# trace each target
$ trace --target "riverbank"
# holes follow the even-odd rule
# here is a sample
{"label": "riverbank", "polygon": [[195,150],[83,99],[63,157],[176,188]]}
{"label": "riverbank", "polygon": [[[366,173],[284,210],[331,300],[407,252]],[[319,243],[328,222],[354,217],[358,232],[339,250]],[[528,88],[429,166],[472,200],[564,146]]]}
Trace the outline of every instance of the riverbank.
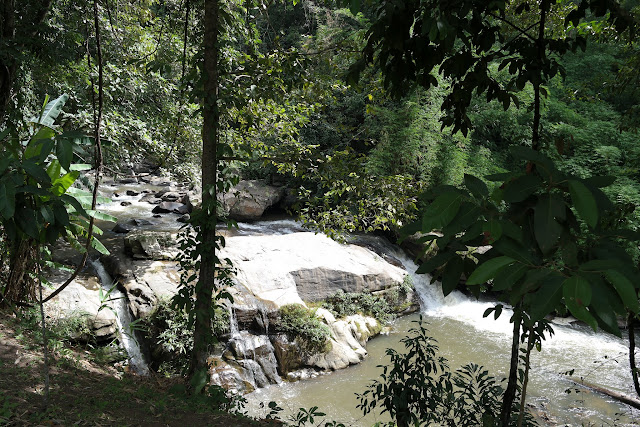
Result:
{"label": "riverbank", "polygon": [[50,358],[50,394],[47,408],[43,408],[43,394],[44,386],[42,346],[36,339],[38,335],[22,320],[7,312],[0,311],[0,425],[16,426],[29,425],[67,426],[71,425],[84,426],[187,426],[191,425],[234,426],[279,425],[273,421],[253,419],[216,410],[211,401],[189,397],[184,392],[182,380],[165,378],[153,375],[142,377],[117,369],[108,363],[98,363],[101,353],[89,347],[73,347],[54,339],[49,340],[53,353]]}

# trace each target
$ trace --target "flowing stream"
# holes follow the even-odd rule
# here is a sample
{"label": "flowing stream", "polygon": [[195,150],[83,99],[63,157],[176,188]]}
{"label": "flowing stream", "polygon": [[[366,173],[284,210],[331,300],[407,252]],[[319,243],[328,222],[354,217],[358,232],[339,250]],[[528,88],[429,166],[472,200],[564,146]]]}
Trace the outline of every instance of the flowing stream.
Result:
{"label": "flowing stream", "polygon": [[148,375],[150,372],[132,328],[132,317],[128,307],[126,295],[118,289],[115,283],[99,260],[90,261],[90,262],[100,280],[101,285],[105,295],[108,308],[114,311],[116,318],[121,344],[127,353],[129,360],[129,365],[134,372],[140,375]]}
{"label": "flowing stream", "polygon": [[[639,425],[640,412],[609,398],[576,385],[571,379],[586,381],[633,396],[626,341],[604,333],[595,333],[584,325],[554,324],[555,335],[544,342],[540,353],[534,350],[531,359],[531,373],[528,400],[533,412],[545,416],[547,424],[576,425]],[[370,241],[401,261],[410,275],[421,300],[422,314],[430,333],[438,342],[441,356],[448,358],[452,371],[468,363],[482,364],[495,378],[507,377],[510,352],[512,325],[509,321],[512,312],[506,309],[496,321],[493,316],[482,318],[486,309],[495,305],[493,301],[479,301],[456,291],[444,298],[438,283],[431,283],[429,275],[415,275],[416,265],[402,252],[376,238],[364,237]],[[379,377],[381,370],[378,365],[389,363],[384,351],[390,347],[401,350],[402,346],[399,342],[419,316],[415,315],[396,320],[389,335],[376,338],[367,345],[369,355],[361,364],[310,380],[270,386],[248,395],[248,410],[253,415],[266,415],[266,402],[275,401],[285,409],[285,413],[296,413],[297,409],[317,406],[329,419],[355,426],[369,426],[380,420],[389,420],[384,415],[370,414],[365,418],[356,406],[358,402],[355,393],[364,391],[372,379]],[[575,369],[572,377],[564,374]]]}
{"label": "flowing stream", "polygon": [[[640,413],[610,398],[577,386],[570,378],[586,381],[633,396],[626,341],[603,333],[595,333],[583,325],[566,323],[554,325],[555,334],[543,343],[542,352],[533,351],[528,400],[533,412],[544,414],[549,425],[640,425]],[[430,282],[429,276],[413,274],[417,266],[395,247],[378,238],[365,236],[356,238],[359,243],[390,255],[400,260],[410,274],[421,301],[422,313],[430,333],[438,342],[441,356],[448,358],[452,370],[471,362],[483,365],[496,378],[505,378],[508,370],[512,326],[509,321],[511,313],[506,308],[498,319],[482,317],[485,310],[496,303],[491,301],[479,301],[455,291],[444,299],[438,284]],[[377,365],[389,363],[384,351],[390,347],[401,350],[400,340],[419,317],[415,315],[396,320],[389,334],[374,339],[368,345],[369,356],[361,363],[343,370],[304,381],[269,386],[248,395],[248,409],[251,414],[263,416],[268,412],[265,408],[269,401],[275,401],[289,413],[296,413],[297,409],[317,406],[327,414],[327,419],[355,426],[369,426],[380,420],[388,420],[384,415],[370,414],[365,418],[356,406],[358,402],[355,393],[364,391],[372,379],[379,377],[381,370]],[[118,289],[112,291],[111,298],[118,315],[123,343],[129,354],[133,369],[143,372],[146,366],[136,342],[127,327],[131,320],[124,296]],[[280,220],[241,224],[237,230],[225,231],[228,236],[274,236],[305,231],[298,222],[290,220]],[[139,197],[121,196],[103,208],[121,219],[149,216],[150,205],[138,201]],[[176,222],[177,214],[168,214],[154,219],[148,228],[157,229],[176,230],[182,225]],[[106,289],[110,289],[111,281],[98,262],[95,266]],[[305,233],[309,239],[325,239],[325,236]],[[307,250],[314,245],[311,240],[299,250]],[[119,206],[122,201],[131,202],[126,208]],[[574,370],[572,378],[562,373]]]}

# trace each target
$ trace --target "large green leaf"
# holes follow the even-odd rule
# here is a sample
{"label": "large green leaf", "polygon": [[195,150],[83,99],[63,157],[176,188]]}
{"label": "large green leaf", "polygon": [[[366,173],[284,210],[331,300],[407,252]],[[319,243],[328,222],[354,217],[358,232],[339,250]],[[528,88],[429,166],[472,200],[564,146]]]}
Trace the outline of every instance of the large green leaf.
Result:
{"label": "large green leaf", "polygon": [[15,188],[12,183],[5,180],[0,180],[0,213],[4,219],[8,219],[14,216],[15,209]]}
{"label": "large green leaf", "polygon": [[531,252],[529,247],[506,236],[501,236],[503,237],[493,244],[493,248],[499,252],[505,255],[515,259],[523,263],[531,265],[531,264],[535,264],[535,259]]}
{"label": "large green leaf", "polygon": [[449,252],[445,252],[439,253],[422,264],[419,267],[416,271],[417,274],[421,274],[430,273],[437,268],[443,265],[451,259],[458,255],[455,252],[451,251]]}
{"label": "large green leaf", "polygon": [[94,210],[87,210],[86,212],[88,213],[90,217],[94,217],[96,219],[109,222],[117,222],[117,218],[111,215],[107,214],[106,213]]}
{"label": "large green leaf", "polygon": [[589,282],[581,276],[575,275],[563,281],[563,294],[568,305],[571,301],[571,303],[582,307],[586,307],[590,304],[592,295],[591,286]]}
{"label": "large green leaf", "polygon": [[56,155],[60,163],[65,170],[69,171],[71,163],[73,159],[73,144],[70,140],[66,139],[62,139],[58,138],[56,141]]}
{"label": "large green leaf", "polygon": [[496,241],[501,237],[503,232],[501,223],[495,219],[489,219],[483,226],[483,232],[489,244],[493,244]]}
{"label": "large green leaf", "polygon": [[566,208],[564,202],[559,198],[548,195],[541,195],[536,206],[534,216],[534,233],[539,246],[542,252],[546,254],[551,251],[558,241],[562,233],[563,229],[561,225],[555,218],[565,219],[566,215]]}
{"label": "large green leaf", "polygon": [[94,237],[92,237],[91,242],[91,247],[98,251],[100,253],[104,255],[109,255],[110,253],[106,247],[97,239]]}
{"label": "large green leaf", "polygon": [[605,271],[605,275],[609,281],[614,287],[620,296],[626,307],[633,312],[637,314],[640,309],[637,293],[633,284],[622,274],[616,270],[613,269]]}
{"label": "large green leaf", "polygon": [[438,196],[427,208],[423,214],[422,227],[422,231],[426,233],[430,232],[435,229],[440,229],[448,224],[457,215],[461,202],[461,194],[454,192],[448,192]]}
{"label": "large green leaf", "polygon": [[540,320],[554,311],[556,307],[560,304],[563,294],[563,277],[554,275],[546,280],[533,295],[530,308],[530,316],[532,320]]}
{"label": "large green leaf", "polygon": [[485,283],[494,277],[499,271],[515,261],[514,259],[506,256],[502,256],[493,258],[484,262],[477,267],[468,279],[466,283],[468,285],[479,285]]}
{"label": "large green leaf", "polygon": [[54,125],[55,120],[58,116],[62,110],[62,108],[68,99],[70,97],[66,94],[64,94],[59,97],[47,103],[40,117],[31,119],[37,124],[41,124],[50,127]]}
{"label": "large green leaf", "polygon": [[492,291],[498,292],[510,289],[523,277],[529,268],[527,265],[520,263],[516,262],[516,263],[509,265],[497,273],[493,281]]}
{"label": "large green leaf", "polygon": [[442,283],[442,291],[445,296],[451,293],[457,286],[459,282],[463,272],[463,259],[457,256],[448,261],[445,267],[443,272]]}
{"label": "large green leaf", "polygon": [[59,177],[52,182],[52,192],[57,196],[59,196],[67,192],[67,191],[76,180],[79,176],[79,172],[75,171],[66,174],[61,177]]}
{"label": "large green leaf", "polygon": [[38,224],[35,213],[32,209],[24,207],[17,207],[16,209],[15,218],[16,224],[20,230],[29,236],[39,241],[39,229]]}
{"label": "large green leaf", "polygon": [[480,179],[472,175],[464,174],[464,182],[467,188],[473,195],[479,198],[483,198],[488,196],[489,192],[487,187],[485,183]]}
{"label": "large green leaf", "polygon": [[524,200],[539,189],[540,189],[543,183],[539,177],[535,175],[524,175],[506,183],[503,195],[505,202],[516,203]]}
{"label": "large green leaf", "polygon": [[471,225],[475,223],[482,212],[480,208],[471,203],[466,202],[462,203],[458,212],[451,222],[441,230],[445,235],[450,234],[454,234],[468,229]]}
{"label": "large green leaf", "polygon": [[592,228],[596,226],[599,216],[597,204],[593,194],[583,183],[577,180],[569,180],[568,183],[572,200],[577,211],[581,218]]}
{"label": "large green leaf", "polygon": [[51,185],[51,180],[45,169],[38,164],[28,160],[22,163],[22,166],[26,173],[37,181],[41,184],[47,187]]}

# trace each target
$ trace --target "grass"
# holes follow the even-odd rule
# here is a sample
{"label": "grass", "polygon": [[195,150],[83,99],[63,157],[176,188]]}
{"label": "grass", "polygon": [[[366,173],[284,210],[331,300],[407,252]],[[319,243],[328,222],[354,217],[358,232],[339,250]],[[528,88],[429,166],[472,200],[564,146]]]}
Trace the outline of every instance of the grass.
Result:
{"label": "grass", "polygon": [[12,315],[0,311],[0,425],[152,426],[242,426],[263,425],[274,422],[266,420],[254,420],[241,415],[235,415],[216,409],[211,400],[204,396],[188,396],[181,379],[169,379],[156,376],[142,377],[118,370],[111,366],[94,363],[88,352],[81,348],[65,347],[65,351],[54,354],[50,366],[50,390],[48,406],[44,407],[43,359],[41,348],[19,324]]}

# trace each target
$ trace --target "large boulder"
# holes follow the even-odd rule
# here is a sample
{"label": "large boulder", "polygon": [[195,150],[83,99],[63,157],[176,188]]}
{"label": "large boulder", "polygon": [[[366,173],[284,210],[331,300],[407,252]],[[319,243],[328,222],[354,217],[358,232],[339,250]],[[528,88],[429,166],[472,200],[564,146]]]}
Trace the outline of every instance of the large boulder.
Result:
{"label": "large boulder", "polygon": [[227,245],[221,253],[220,258],[229,258],[237,271],[235,279],[236,285],[232,289],[238,304],[251,305],[256,301],[269,306],[280,307],[287,304],[298,303],[323,299],[340,291],[378,291],[398,285],[403,281],[406,271],[389,263],[368,249],[359,246],[339,243],[325,236],[307,232],[298,232],[282,235],[246,236],[231,236],[226,238]]}
{"label": "large boulder", "polygon": [[175,259],[178,254],[177,234],[169,232],[141,230],[136,230],[127,234],[124,239],[125,248],[125,252],[133,258],[138,259],[169,260]]}
{"label": "large boulder", "polygon": [[227,213],[229,217],[238,221],[251,221],[259,219],[263,214],[265,210],[279,202],[282,197],[284,192],[282,188],[268,185],[262,181],[256,180],[246,180],[239,183],[221,197],[224,211]]}

